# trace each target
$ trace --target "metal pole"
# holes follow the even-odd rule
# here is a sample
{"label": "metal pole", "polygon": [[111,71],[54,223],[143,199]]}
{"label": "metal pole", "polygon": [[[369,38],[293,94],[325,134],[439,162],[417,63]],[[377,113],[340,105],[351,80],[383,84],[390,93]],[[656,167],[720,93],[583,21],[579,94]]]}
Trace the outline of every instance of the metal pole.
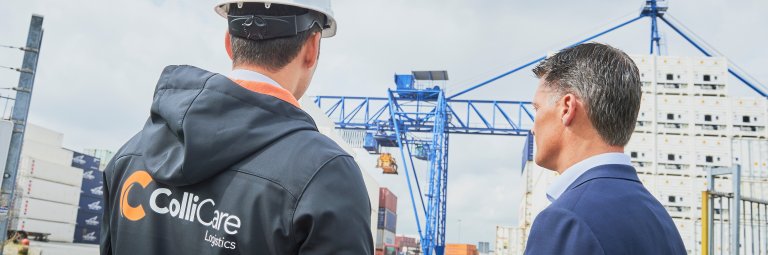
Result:
{"label": "metal pole", "polygon": [[650,9],[651,29],[650,54],[651,55],[655,54],[654,53],[654,43],[656,44],[657,50],[656,55],[660,55],[661,54],[661,50],[659,44],[659,42],[660,38],[658,34],[657,18],[658,14],[657,3],[655,0],[654,1],[650,1],[650,5],[651,11]]}
{"label": "metal pole", "polygon": [[[426,215],[427,212],[426,207],[424,203],[424,197],[421,189],[420,184],[413,160],[412,157],[409,161],[411,166],[411,170],[414,176],[414,181],[416,184],[417,189],[421,203],[424,214]],[[408,176],[407,167],[406,168],[406,177],[408,182],[409,188],[409,190],[411,190],[410,185],[410,177]],[[407,142],[405,147],[407,151],[407,155],[412,155],[412,153],[410,149],[410,146],[407,146]],[[405,162],[402,163],[405,164]]]}
{"label": "metal pole", "polygon": [[[403,140],[401,136],[398,118],[396,118],[397,107],[395,98],[391,90],[388,91],[389,108],[391,120],[395,131],[396,137],[401,154],[403,165],[406,169],[405,170],[408,187],[415,219],[416,219],[418,233],[421,240],[422,250],[423,254],[430,254],[430,242],[428,238],[428,233],[424,234],[422,230],[418,213],[415,201],[410,178],[409,173],[407,167],[405,154],[403,150],[403,146],[407,146]],[[409,158],[413,157],[409,154]]]}
{"label": "metal pole", "polygon": [[[14,124],[6,166],[2,181],[2,185],[0,189],[0,235],[2,235],[2,246],[4,247],[9,223],[10,219],[9,215],[13,208],[14,196],[14,192],[16,188],[16,180],[25,128],[27,120],[36,70],[39,56],[39,52],[43,35],[42,22],[43,24],[43,16],[39,15],[32,15],[25,48],[36,49],[36,51],[25,51],[21,68],[31,70],[30,74],[26,72],[21,72],[18,84],[17,92],[11,119]],[[0,254],[2,254],[2,249],[0,249]]]}
{"label": "metal pole", "polygon": [[731,246],[731,255],[739,255],[739,248],[740,244],[739,239],[740,206],[741,198],[740,189],[741,169],[741,165],[737,164],[734,170],[733,175],[733,196],[734,198],[732,203],[731,218],[731,235],[732,239]]}
{"label": "metal pole", "polygon": [[702,225],[701,238],[701,255],[709,255],[709,234],[708,236],[709,230],[709,191],[706,190],[701,192],[702,200],[701,198],[702,203],[701,208],[701,221]]}

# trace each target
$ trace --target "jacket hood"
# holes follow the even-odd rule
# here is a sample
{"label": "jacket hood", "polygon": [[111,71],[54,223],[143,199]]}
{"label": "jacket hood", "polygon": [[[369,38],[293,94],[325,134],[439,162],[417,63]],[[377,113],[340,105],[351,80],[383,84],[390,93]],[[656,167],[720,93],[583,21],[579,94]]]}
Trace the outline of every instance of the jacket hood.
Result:
{"label": "jacket hood", "polygon": [[235,83],[225,76],[213,73],[191,66],[168,66],[164,70],[158,82],[155,92],[150,116],[140,134],[143,151],[147,170],[155,181],[173,186],[183,186],[200,182],[227,169],[246,158],[257,153],[279,139],[300,130],[317,130],[312,118],[299,108],[272,96],[248,90]]}

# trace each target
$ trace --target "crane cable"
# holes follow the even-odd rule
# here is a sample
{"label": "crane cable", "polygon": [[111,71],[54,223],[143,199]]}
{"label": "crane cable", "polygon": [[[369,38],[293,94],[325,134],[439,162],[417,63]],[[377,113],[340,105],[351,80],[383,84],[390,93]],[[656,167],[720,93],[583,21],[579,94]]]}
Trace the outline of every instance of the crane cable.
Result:
{"label": "crane cable", "polygon": [[755,83],[767,91],[768,91],[768,87],[760,82],[755,78],[748,73],[742,68],[724,54],[722,53],[713,46],[705,41],[702,37],[697,34],[692,30],[686,26],[681,22],[671,15],[667,13],[665,16],[670,18],[670,20],[674,21],[675,25],[679,25],[686,32],[696,39],[696,42],[698,42],[705,46],[705,48],[716,54],[714,56],[722,57],[726,59],[731,66],[735,67],[740,73],[749,78]]}
{"label": "crane cable", "polygon": [[469,82],[471,81],[475,81],[483,77],[487,77],[508,70],[511,65],[520,63],[523,61],[528,61],[542,55],[542,51],[545,54],[553,49],[559,50],[563,48],[563,47],[581,39],[586,36],[593,34],[597,31],[601,31],[605,28],[627,19],[629,17],[637,15],[642,8],[639,8],[604,23],[598,26],[586,33],[579,34],[572,37],[552,44],[542,49],[545,50],[536,51],[523,57],[516,59],[512,62],[496,65],[487,69],[488,71],[481,73],[452,84],[461,84],[460,86],[452,87],[446,90],[446,94],[452,94],[456,92],[461,91],[474,85],[475,82]]}
{"label": "crane cable", "polygon": [[7,48],[14,49],[18,49],[22,51],[38,52],[38,50],[33,48],[19,47],[18,46],[4,45],[0,44],[0,48]]}
{"label": "crane cable", "polygon": [[0,69],[7,69],[14,70],[19,72],[28,73],[34,73],[31,70],[19,68],[13,67],[4,66],[0,65]]}

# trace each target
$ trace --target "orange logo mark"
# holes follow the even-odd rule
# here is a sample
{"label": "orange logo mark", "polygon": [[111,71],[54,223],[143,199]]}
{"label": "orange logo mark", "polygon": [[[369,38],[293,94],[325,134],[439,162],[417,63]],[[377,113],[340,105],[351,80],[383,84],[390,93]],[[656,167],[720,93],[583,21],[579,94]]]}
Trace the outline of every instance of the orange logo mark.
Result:
{"label": "orange logo mark", "polygon": [[141,219],[145,216],[145,212],[142,205],[135,206],[131,206],[128,202],[128,194],[131,189],[135,184],[139,184],[142,188],[146,188],[146,187],[152,180],[151,176],[145,171],[140,170],[135,172],[128,177],[123,184],[120,197],[120,203],[121,215],[131,221],[136,221]]}

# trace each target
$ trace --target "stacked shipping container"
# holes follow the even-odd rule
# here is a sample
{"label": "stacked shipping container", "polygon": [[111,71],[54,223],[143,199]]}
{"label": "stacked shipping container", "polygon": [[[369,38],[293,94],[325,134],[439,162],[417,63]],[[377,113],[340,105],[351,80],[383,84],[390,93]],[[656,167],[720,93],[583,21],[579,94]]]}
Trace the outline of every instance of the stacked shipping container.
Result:
{"label": "stacked shipping container", "polygon": [[395,246],[400,253],[408,255],[409,254],[420,254],[420,243],[417,237],[400,236],[396,236]]}
{"label": "stacked shipping container", "polygon": [[76,228],[74,234],[74,242],[79,243],[99,244],[100,234],[100,227],[102,220],[104,203],[103,198],[104,185],[103,180],[103,172],[100,170],[101,160],[95,157],[76,152],[74,152],[71,165],[82,170],[82,187],[78,196],[79,204],[79,209],[77,212],[77,217]]}
{"label": "stacked shipping container", "polygon": [[496,234],[493,255],[513,255],[522,254],[523,252],[522,247],[524,246],[523,242],[526,240],[521,240],[524,229],[519,227],[507,226],[496,226]]}
{"label": "stacked shipping container", "polygon": [[379,207],[378,220],[375,244],[376,251],[381,251],[384,255],[396,254],[395,237],[397,218],[397,198],[388,188],[380,188],[379,193]]}
{"label": "stacked shipping container", "polygon": [[[743,181],[742,190],[750,190],[743,195],[759,198],[768,197],[768,188],[763,187],[768,171],[766,160],[768,153],[766,122],[768,107],[764,98],[729,98],[726,83],[728,70],[725,58],[699,57],[695,58],[658,56],[632,56],[640,71],[643,84],[643,97],[635,133],[625,150],[630,156],[643,183],[665,207],[674,220],[689,252],[698,253],[700,214],[701,192],[707,188],[706,177],[709,169],[715,167],[732,167],[736,164],[742,165]],[[728,177],[714,183],[715,191],[730,192],[732,188]],[[715,206],[716,216],[729,213],[727,209]],[[722,251],[724,247],[714,247]]]}
{"label": "stacked shipping container", "polygon": [[34,125],[28,124],[26,130],[25,139],[23,143],[18,175],[15,202],[15,209],[11,212],[13,220],[9,228],[12,230],[45,234],[50,234],[46,237],[51,241],[72,242],[77,213],[78,198],[80,193],[82,171],[70,166],[73,152],[62,148],[63,135],[59,133]]}

